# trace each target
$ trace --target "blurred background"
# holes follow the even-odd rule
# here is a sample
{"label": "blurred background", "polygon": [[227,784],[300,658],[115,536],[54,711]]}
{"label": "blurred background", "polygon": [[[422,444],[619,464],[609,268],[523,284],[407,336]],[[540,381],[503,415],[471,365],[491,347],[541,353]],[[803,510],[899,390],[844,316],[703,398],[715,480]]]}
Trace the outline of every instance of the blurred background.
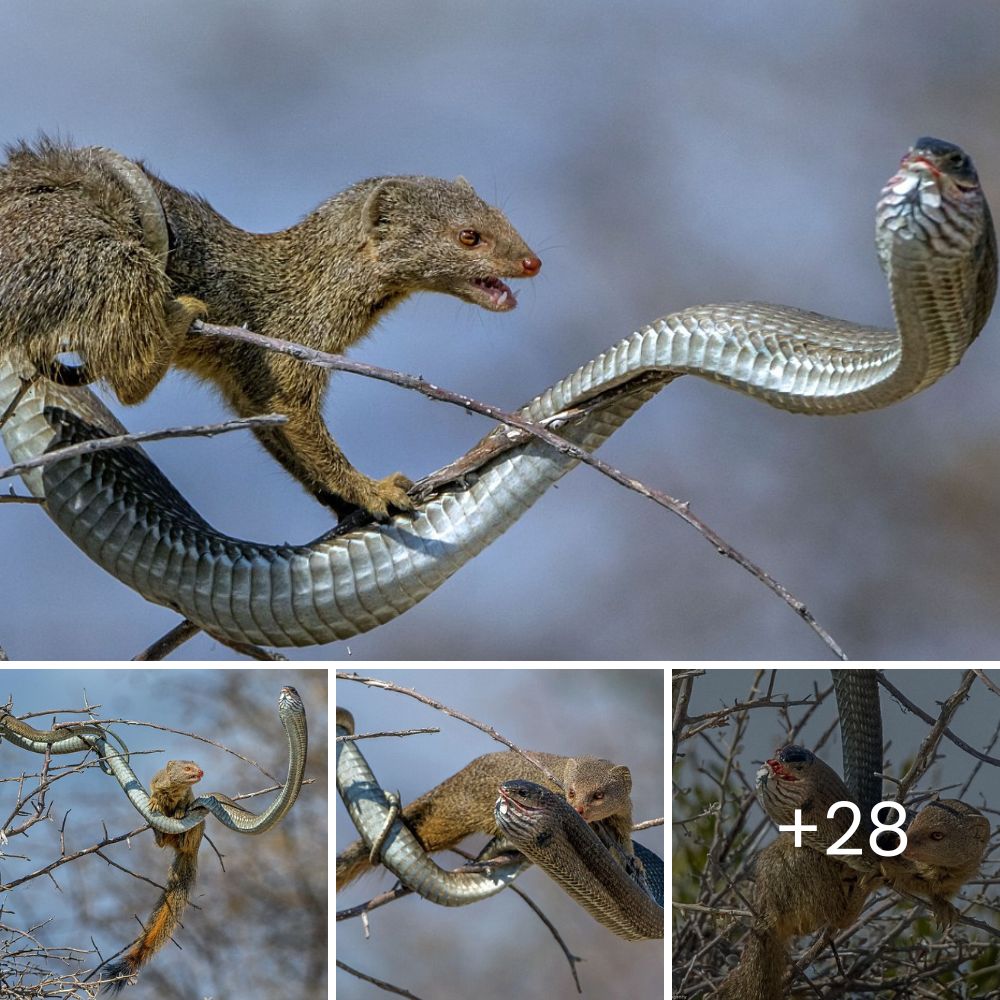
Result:
{"label": "blurred background", "polygon": [[[589,754],[630,766],[634,822],[664,816],[663,670],[482,669],[378,670],[375,676],[416,690],[491,726],[521,747],[571,756]],[[371,912],[371,937],[366,940],[358,918],[336,924],[336,957],[354,968],[434,1000],[490,1000],[509,996],[513,974],[523,995],[558,998],[578,996],[564,954],[543,925],[515,894],[506,892],[468,908],[441,908],[411,895]],[[437,726],[441,733],[366,740],[358,744],[383,788],[400,792],[404,806],[480,755],[506,749],[481,732],[403,695],[337,680],[336,702],[353,713],[358,733]],[[596,922],[543,873],[529,869],[517,882],[555,925],[571,953],[586,959],[577,966],[585,997],[663,997],[663,943],[622,941]],[[393,886],[394,880],[384,870],[361,877],[336,897],[337,910],[356,905]],[[375,995],[374,989],[338,969],[335,986],[340,1000],[367,1000]],[[344,807],[335,804],[337,851],[358,837]],[[663,827],[638,832],[634,838],[663,857]],[[441,853],[437,862],[448,869],[461,863],[457,855]],[[466,840],[465,849],[476,853],[488,840],[483,836]]]}
{"label": "blurred background", "polygon": [[[872,245],[874,206],[880,188],[915,137],[930,133],[968,148],[994,203],[1000,203],[1000,8],[959,0],[944,12],[929,0],[846,1],[837,5],[647,2],[550,4],[253,2],[180,0],[170,5],[11,5],[0,41],[0,137],[11,140],[43,130],[141,157],[171,182],[202,194],[236,224],[261,232],[289,226],[326,197],[363,177],[395,172],[467,177],[484,197],[501,205],[545,263],[539,279],[519,285],[519,309],[495,316],[443,296],[419,295],[395,311],[354,357],[410,372],[503,406],[515,407],[638,326],[664,313],[696,304],[753,299],[794,305],[865,323],[891,323],[890,305]],[[729,541],[791,588],[855,658],[992,657],[1000,637],[995,527],[1000,514],[1000,408],[994,386],[1000,354],[994,317],[960,369],[922,395],[886,411],[829,420],[790,415],[693,378],[674,383],[603,448],[602,458],[684,500]],[[416,658],[689,658],[820,657],[827,651],[791,610],[665,511],[579,468],[510,531],[423,604],[371,634],[295,657]],[[105,658],[130,656],[176,623],[176,615],[142,600],[88,561],[32,506],[0,508],[0,644],[15,658]],[[153,444],[151,455],[204,516],[233,535],[305,542],[330,526],[330,518],[246,435]],[[399,469],[416,477],[456,457],[488,430],[488,422],[388,385],[336,375],[326,417],[348,456],[371,476]],[[144,405],[119,413],[131,430],[222,419],[225,412],[208,387],[171,374]],[[200,636],[178,655],[229,658],[231,652]]]}
{"label": "blurred background", "polygon": [[[153,957],[127,995],[135,1000],[190,1000],[194,997],[283,997],[298,1000],[326,995],[328,952],[327,672],[322,670],[3,670],[0,704],[13,696],[13,714],[48,712],[26,722],[44,730],[54,721],[81,721],[86,714],[53,714],[94,705],[94,718],[151,723],[175,732],[121,724],[113,727],[132,751],[130,762],[145,786],[168,759],[194,759],[206,773],[194,793],[219,791],[232,796],[271,787],[276,783],[257,768],[221,749],[236,751],[284,782],[289,753],[276,708],[281,686],[295,686],[306,705],[309,740],[306,784],[288,815],[273,830],[254,838],[233,833],[210,817],[199,853],[198,875],[181,930]],[[33,945],[57,950],[63,961],[35,959],[36,966],[56,977],[94,968],[98,962],[86,949],[95,944],[105,960],[133,941],[156,904],[174,852],[158,848],[150,831],[61,865],[60,858],[145,826],[117,784],[93,765],[77,773],[60,773],[82,762],[81,754],[54,756],[51,774],[61,776],[44,799],[51,818],[30,827],[26,836],[10,836],[0,866],[0,884],[7,886],[55,862],[55,870],[4,890],[3,951],[7,956],[4,983],[15,989],[14,968],[23,966]],[[19,816],[11,814],[18,794],[35,788],[44,758],[3,743],[0,788],[4,832],[23,823],[29,808]],[[274,796],[273,792],[243,802],[258,814]],[[216,741],[217,746],[190,739],[188,733]],[[34,932],[25,940],[13,928]]]}

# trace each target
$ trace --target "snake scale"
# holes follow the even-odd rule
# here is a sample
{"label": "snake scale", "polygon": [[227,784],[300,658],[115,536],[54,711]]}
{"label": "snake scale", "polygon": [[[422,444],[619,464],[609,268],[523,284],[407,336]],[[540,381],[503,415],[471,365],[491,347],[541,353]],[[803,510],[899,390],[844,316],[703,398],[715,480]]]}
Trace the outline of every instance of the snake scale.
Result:
{"label": "snake scale", "polygon": [[[996,242],[989,210],[970,158],[957,146],[932,138],[918,139],[883,190],[876,211],[877,252],[889,284],[896,330],[867,327],[785,306],[751,303],[693,307],[656,320],[577,369],[517,411],[520,417],[537,422],[560,420],[558,432],[571,442],[592,451],[671,379],[683,374],[698,374],[788,411],[832,415],[883,407],[920,391],[954,367],[989,317],[997,284]],[[415,512],[340,532],[335,530],[305,545],[269,545],[240,540],[219,532],[202,519],[137,446],[81,455],[23,473],[24,483],[56,525],[102,567],[152,602],[171,607],[207,632],[228,641],[286,646],[319,644],[347,638],[387,622],[423,599],[515,522],[554,483],[577,463],[532,439],[474,466],[474,473],[418,502]],[[14,405],[31,370],[23,359],[0,359],[0,415],[10,409],[1,434],[14,461],[29,460],[59,446],[120,433],[123,427],[89,390],[39,380]]]}
{"label": "snake scale", "polygon": [[[431,901],[449,907],[477,902],[503,890],[533,861],[564,888],[572,898],[618,936],[630,940],[663,938],[663,862],[652,851],[633,844],[654,886],[645,892],[614,858],[595,833],[565,799],[530,781],[509,781],[500,786],[495,815],[501,835],[529,860],[499,866],[489,874],[444,871],[430,858],[412,832],[393,814],[390,802],[353,740],[338,740],[336,774],[338,790],[351,817],[367,845],[380,843],[380,860],[404,885]],[[337,736],[351,736],[354,732],[354,719],[345,709],[337,708]]]}
{"label": "snake scale", "polygon": [[107,770],[115,777],[132,804],[150,826],[163,833],[176,834],[183,833],[204,822],[209,813],[230,830],[244,834],[259,834],[271,829],[285,816],[296,800],[303,781],[308,742],[305,708],[296,690],[286,686],[281,689],[278,702],[278,714],[288,742],[289,761],[286,779],[274,801],[259,815],[240,806],[222,793],[213,792],[198,796],[183,819],[169,817],[151,809],[149,795],[123,756],[108,743],[103,728],[87,724],[46,731],[35,729],[6,712],[0,713],[0,739],[29,752],[61,754],[94,750]]}

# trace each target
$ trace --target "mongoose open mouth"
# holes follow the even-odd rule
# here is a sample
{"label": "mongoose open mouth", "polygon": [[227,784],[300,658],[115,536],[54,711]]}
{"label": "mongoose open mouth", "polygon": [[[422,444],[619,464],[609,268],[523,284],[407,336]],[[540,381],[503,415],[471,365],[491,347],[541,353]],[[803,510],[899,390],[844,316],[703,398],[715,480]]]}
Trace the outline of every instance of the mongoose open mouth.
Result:
{"label": "mongoose open mouth", "polygon": [[516,307],[517,303],[516,297],[507,284],[495,277],[477,278],[472,280],[473,294],[471,299],[484,308],[494,311],[508,311]]}

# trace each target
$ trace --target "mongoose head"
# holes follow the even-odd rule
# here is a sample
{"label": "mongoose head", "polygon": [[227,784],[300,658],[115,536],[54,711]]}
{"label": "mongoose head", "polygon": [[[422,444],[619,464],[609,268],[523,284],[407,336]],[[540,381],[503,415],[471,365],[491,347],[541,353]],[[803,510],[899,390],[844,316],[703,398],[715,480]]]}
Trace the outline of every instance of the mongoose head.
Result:
{"label": "mongoose head", "polygon": [[508,311],[516,307],[516,295],[502,279],[534,277],[542,264],[502,212],[482,200],[464,178],[448,181],[432,177],[408,176],[378,178],[355,187],[369,188],[361,216],[367,247],[387,282],[398,286],[403,293],[419,290],[447,293],[492,311]]}
{"label": "mongoose head", "polygon": [[907,845],[902,855],[911,861],[937,866],[972,865],[977,868],[985,852],[991,831],[988,819],[975,808],[957,800],[933,800],[923,807],[906,831]]}
{"label": "mongoose head", "polygon": [[580,757],[570,760],[565,773],[565,793],[567,801],[588,823],[594,823],[622,812],[630,812],[631,775],[629,769],[622,765],[613,766],[609,761],[592,757]]}
{"label": "mongoose head", "polygon": [[167,762],[163,770],[166,772],[167,777],[171,784],[180,785],[193,785],[202,779],[204,773],[196,762],[189,760],[173,760]]}

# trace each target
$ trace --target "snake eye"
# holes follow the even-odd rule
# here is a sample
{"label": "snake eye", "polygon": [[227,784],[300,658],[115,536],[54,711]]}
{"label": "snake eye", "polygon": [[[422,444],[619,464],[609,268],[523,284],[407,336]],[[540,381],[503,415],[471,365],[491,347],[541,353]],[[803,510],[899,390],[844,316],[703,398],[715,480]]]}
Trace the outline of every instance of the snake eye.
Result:
{"label": "snake eye", "polygon": [[968,158],[961,150],[952,150],[945,155],[944,159],[948,167],[956,171],[961,171],[967,169],[968,163]]}

